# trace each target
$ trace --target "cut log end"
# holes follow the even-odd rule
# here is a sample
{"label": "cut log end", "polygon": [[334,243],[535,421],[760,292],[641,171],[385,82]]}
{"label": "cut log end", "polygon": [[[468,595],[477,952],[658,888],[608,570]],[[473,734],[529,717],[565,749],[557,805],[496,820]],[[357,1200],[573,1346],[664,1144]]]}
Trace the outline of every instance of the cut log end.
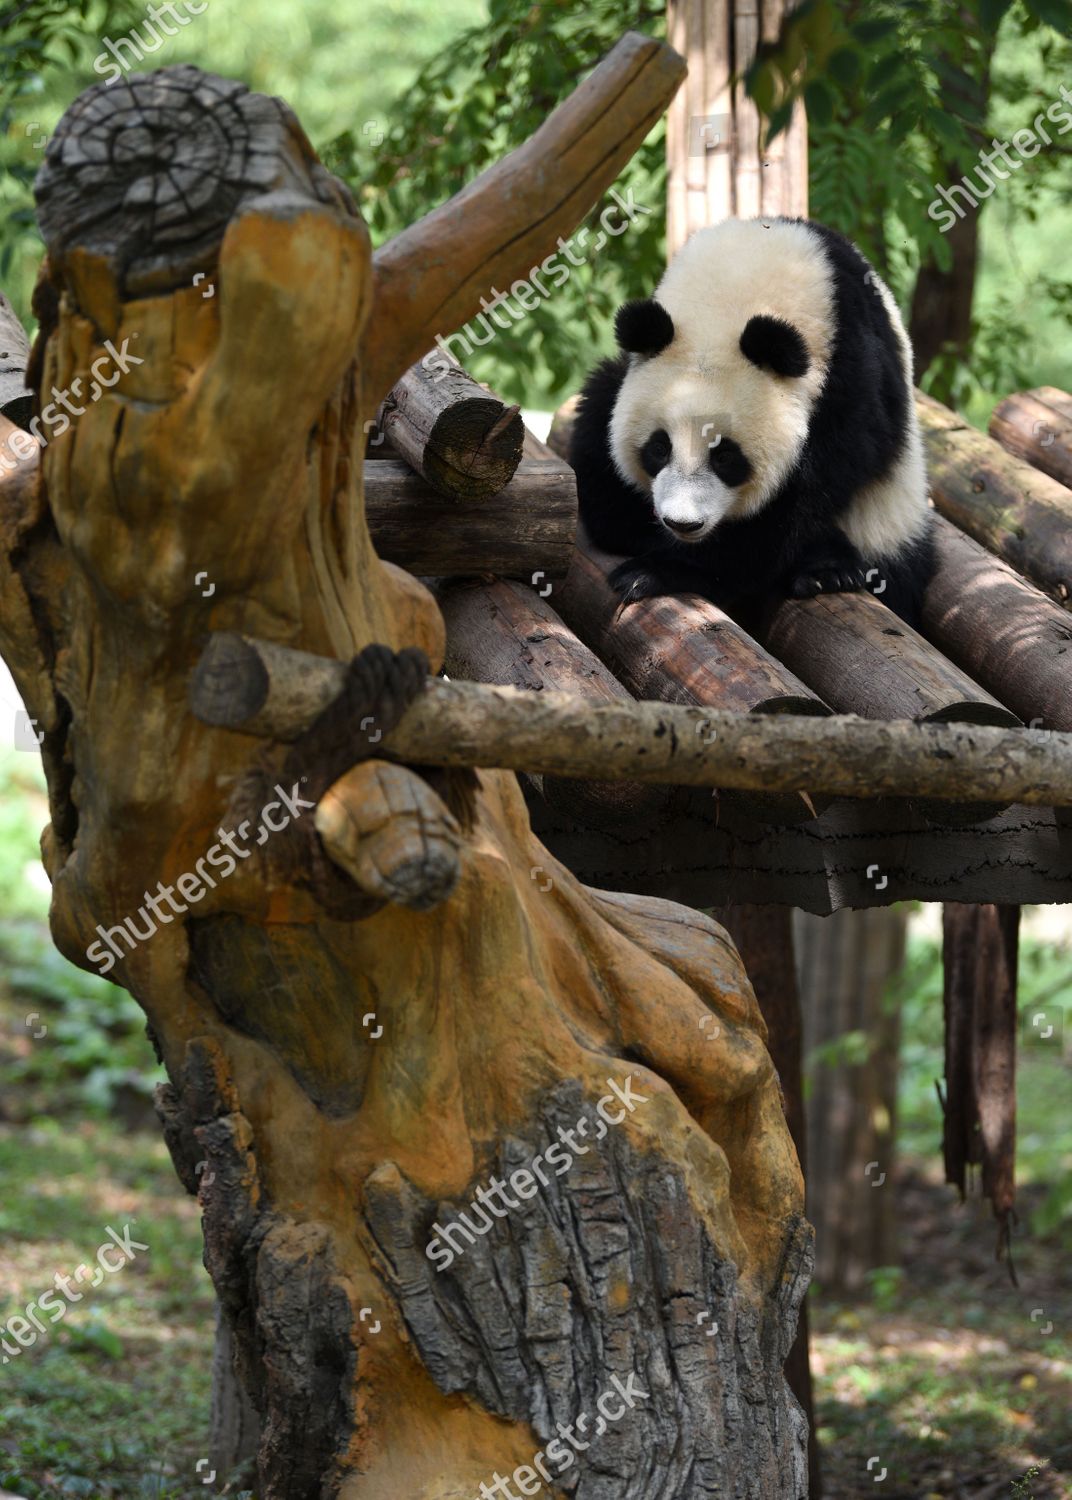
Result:
{"label": "cut log end", "polygon": [[192,711],[203,723],[220,728],[238,728],[258,713],[268,699],[270,687],[269,673],[256,649],[241,636],[233,632],[216,632],[211,638],[196,667],[190,683],[189,700]]}

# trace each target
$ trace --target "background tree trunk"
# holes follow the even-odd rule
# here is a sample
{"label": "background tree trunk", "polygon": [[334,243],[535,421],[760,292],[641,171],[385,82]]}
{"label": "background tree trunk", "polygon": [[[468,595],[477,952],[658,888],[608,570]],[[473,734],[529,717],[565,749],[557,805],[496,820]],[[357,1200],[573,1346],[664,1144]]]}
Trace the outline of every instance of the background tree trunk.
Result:
{"label": "background tree trunk", "polygon": [[851,1033],[858,1035],[858,1046],[843,1046],[839,1056],[810,1061],[806,1109],[809,1146],[807,1169],[807,1207],[816,1228],[817,1282],[823,1292],[836,1296],[856,1296],[865,1288],[867,1271],[896,1262],[897,1251],[893,1180],[895,1160],[899,1035],[898,1007],[883,1003],[890,982],[903,966],[907,924],[907,908],[898,906],[857,911],[845,909],[825,918],[795,911],[794,928],[806,1058]]}
{"label": "background tree trunk", "polygon": [[[680,60],[655,42],[630,36],[523,148],[376,255],[346,189],[325,172],[286,106],[186,66],[91,89],[70,108],[51,140],[37,190],[49,257],[32,385],[91,394],[79,416],[0,487],[0,640],[24,702],[43,729],[52,821],[43,838],[55,942],[77,964],[107,968],[144,1006],[169,1074],[158,1105],[177,1172],[202,1199],[206,1258],[260,1422],[260,1500],[394,1500],[402,1473],[413,1500],[462,1500],[499,1475],[555,1462],[554,1484],[581,1500],[805,1495],[805,1424],[782,1373],[811,1266],[801,1180],[754,996],[724,930],[673,903],[587,890],[535,841],[515,777],[498,771],[453,776],[377,759],[369,719],[390,728],[443,656],[443,621],[428,591],[373,553],[362,499],[363,422],[435,334],[467,319],[488,287],[528,272],[614,178],[679,83]],[[191,671],[212,631],[240,631],[353,665],[338,703],[289,745],[198,722],[186,702]],[[517,1195],[488,1213],[493,1175]],[[93,396],[103,357],[126,365]]]}

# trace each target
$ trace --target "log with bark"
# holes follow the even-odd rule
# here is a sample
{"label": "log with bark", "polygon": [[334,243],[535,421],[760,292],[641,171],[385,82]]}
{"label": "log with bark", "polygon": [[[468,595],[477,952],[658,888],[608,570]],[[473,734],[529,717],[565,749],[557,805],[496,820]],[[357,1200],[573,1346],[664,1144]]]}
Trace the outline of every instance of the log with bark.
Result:
{"label": "log with bark", "polygon": [[[52,817],[43,840],[55,941],[80,966],[107,968],[144,1006],[169,1075],[158,1105],[179,1177],[202,1197],[206,1258],[261,1425],[258,1494],[265,1500],[389,1500],[404,1482],[413,1500],[460,1500],[502,1474],[533,1474],[561,1424],[582,1437],[563,1485],[579,1500],[805,1495],[805,1424],[782,1375],[811,1261],[800,1179],[754,997],[723,929],[668,902],[589,891],[535,841],[515,777],[491,769],[452,780],[419,761],[389,762],[351,707],[393,723],[443,654],[443,622],[427,590],[373,553],[362,502],[364,420],[435,335],[469,318],[491,286],[527,273],[612,182],[678,86],[682,61],[656,41],[630,35],[526,145],[374,257],[349,192],[323,169],[287,106],[185,66],[89,89],[60,120],[37,185],[49,270],[39,355],[41,388],[86,380],[107,339],[130,357],[118,379],[45,449],[35,474],[0,480],[0,641],[28,708],[45,728]],[[352,668],[341,719],[331,710],[292,744],[203,725],[187,709],[188,680],[207,634],[239,630]],[[635,1406],[599,1431],[596,1401],[619,1383]],[[567,1172],[548,1175],[543,1159],[568,1139]],[[447,1265],[429,1253],[442,1233],[456,1245]],[[219,295],[202,297],[199,274],[212,274]]]}
{"label": "log with bark", "polygon": [[[1046,806],[1072,806],[1072,735],[991,726],[863,720],[851,716],[759,715],[659,701],[594,703],[566,693],[529,694],[515,689],[429,678],[403,711],[389,721],[370,714],[367,727],[341,718],[338,732],[352,753],[371,742],[394,759],[456,769],[488,765],[584,779],[600,776],[672,784],[790,792],[801,780],[835,797],[919,796],[983,803],[999,798]],[[225,631],[211,638],[190,681],[190,705],[203,723],[277,741],[300,741],[317,719],[344,704],[353,670],[342,662]]]}
{"label": "log with bark", "polygon": [[[561,614],[578,636],[604,659],[631,692],[640,698],[762,716],[785,714],[827,716],[831,710],[715,605],[697,596],[666,596],[639,601],[624,608],[606,577],[620,559],[606,555],[583,540],[575,551],[566,580],[558,586],[555,597]],[[727,781],[707,811],[717,817],[722,800],[766,822],[785,823],[813,819],[823,806],[819,787],[804,773],[785,791],[776,792],[761,780],[749,781],[749,790],[742,796],[739,783]],[[690,727],[694,736],[708,733],[698,721]]]}
{"label": "log with bark", "polygon": [[1005,450],[1052,477],[1067,488],[1072,489],[1072,396],[1051,387],[1042,387],[1025,393],[1011,395],[997,405],[987,426],[990,434]]}
{"label": "log with bark", "polygon": [[1072,492],[1054,479],[1009,454],[991,438],[977,432],[964,419],[925,395],[917,393],[917,408],[923,430],[932,498],[938,510],[959,528],[1064,604],[1072,592]]}
{"label": "log with bark", "polygon": [[30,347],[28,338],[8,299],[0,292],[0,417],[6,418],[22,429],[27,429],[32,413],[32,398],[26,384],[26,373]]}
{"label": "log with bark", "polygon": [[576,481],[572,470],[562,460],[523,460],[514,476],[493,499],[444,496],[400,459],[365,460],[366,516],[377,555],[419,576],[455,576],[491,573],[532,582],[534,574],[560,579],[569,567],[577,520]]}
{"label": "log with bark", "polygon": [[1067,611],[1027,582],[1018,573],[942,518],[935,518],[937,568],[924,599],[922,626],[928,636],[950,660],[958,664],[1032,728],[1072,731],[1072,619]]}
{"label": "log with bark", "polygon": [[426,358],[410,367],[392,389],[377,417],[377,428],[406,462],[442,495],[469,503],[496,495],[513,477],[522,458],[524,426],[518,405],[507,405],[478,384],[459,367],[443,369],[444,357]]}
{"label": "log with bark", "polygon": [[[450,677],[517,687],[533,692],[565,692],[595,703],[628,702],[631,696],[602,661],[571,633],[543,595],[553,593],[553,585],[545,584],[538,589],[504,579],[488,583],[440,581],[432,588],[447,628],[445,667]],[[584,781],[535,774],[522,779],[558,813],[595,826],[641,831],[668,807],[669,789],[627,781]]]}
{"label": "log with bark", "polygon": [[[1016,726],[1020,720],[868,592],[820,595],[810,600],[784,600],[769,615],[760,637],[773,654],[837,711],[883,720],[907,719],[920,723],[960,723]],[[920,812],[938,823],[976,821],[995,816],[1008,804],[968,805],[932,800],[920,803]]]}

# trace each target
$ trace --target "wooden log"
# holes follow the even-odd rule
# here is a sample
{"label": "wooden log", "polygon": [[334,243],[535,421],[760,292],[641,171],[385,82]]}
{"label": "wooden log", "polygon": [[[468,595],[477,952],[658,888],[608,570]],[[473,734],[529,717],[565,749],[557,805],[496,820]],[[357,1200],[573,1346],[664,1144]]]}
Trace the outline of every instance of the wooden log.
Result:
{"label": "wooden log", "polygon": [[1008,452],[1054,478],[1067,488],[1072,489],[1072,398],[1050,387],[1043,387],[1024,393],[1013,394],[998,404],[991,416],[988,428],[990,435]]}
{"label": "wooden log", "polygon": [[[485,583],[438,581],[433,589],[447,626],[446,671],[450,677],[519,688],[530,692],[561,691],[598,703],[630,701],[630,694],[595,654],[579,641],[540,593],[528,586],[503,579]],[[537,776],[524,777],[553,809],[580,822],[600,826],[636,828],[647,824],[667,806],[668,790],[624,781],[583,781]]]}
{"label": "wooden log", "polygon": [[[429,678],[425,690],[382,741],[383,756],[420,765],[498,768],[591,779],[618,778],[673,784],[796,792],[802,782],[834,797],[918,796],[987,802],[1004,799],[1042,806],[1072,806],[1072,735],[1018,729],[780,714],[768,716],[658,702],[592,704],[577,697]],[[345,663],[227,631],[212,635],[189,684],[190,707],[202,723],[278,740],[295,739],[339,694],[348,671]]]}
{"label": "wooden log", "polygon": [[513,477],[522,458],[524,426],[518,405],[507,405],[477,383],[461,367],[432,371],[418,361],[396,383],[379,412],[378,425],[400,455],[441,495],[470,502],[495,496]]}
{"label": "wooden log", "polygon": [[[742,714],[828,714],[830,709],[715,605],[696,596],[666,596],[642,600],[623,609],[619,598],[606,580],[617,560],[586,544],[575,550],[568,575],[555,595],[561,614],[578,636],[604,659],[631,692],[639,698],[722,709]],[[746,796],[725,796],[729,788],[720,788],[720,802],[725,799],[758,818],[778,823],[812,819],[819,809],[816,791],[804,780],[786,796],[756,790]]]}
{"label": "wooden log", "polygon": [[1021,578],[1019,574],[944,519],[935,518],[937,568],[924,600],[922,622],[927,635],[941,650],[1033,728],[1072,731],[1072,623],[1066,610]]}
{"label": "wooden log", "polygon": [[27,389],[25,378],[30,350],[29,339],[9,300],[0,291],[0,414],[22,429],[27,429],[32,413],[32,393]]}
{"label": "wooden log", "polygon": [[556,454],[565,460],[569,460],[572,435],[579,399],[579,395],[573,395],[563,402],[554,415],[548,435],[547,446]]}
{"label": "wooden log", "polygon": [[529,140],[466,187],[464,191],[380,248],[374,257],[376,318],[364,337],[365,389],[378,401],[428,346],[429,334],[451,334],[471,315],[480,293],[491,296],[494,287],[516,279],[519,266],[538,268],[560,236],[571,233],[596,200],[613,182],[671,100],[687,69],[671,47],[630,31],[576,91],[557,108]]}
{"label": "wooden log", "polygon": [[695,819],[679,815],[667,819],[638,840],[627,830],[595,830],[554,815],[544,804],[533,809],[533,821],[542,843],[586,884],[666,897],[702,909],[730,903],[775,903],[789,905],[823,916],[839,910],[882,907],[907,900],[981,902],[1065,903],[1072,885],[1072,837],[1059,824],[1060,811],[1014,805],[994,820],[968,828],[930,828],[905,800],[837,800],[814,823],[781,827],[759,825],[730,809],[699,838]]}
{"label": "wooden log", "polygon": [[1072,493],[1054,479],[1006,453],[993,439],[981,434],[941,404],[917,392],[917,408],[924,436],[932,498],[939,512],[1062,603],[1069,600],[1072,587]]}
{"label": "wooden log", "polygon": [[[872,719],[906,719],[918,722],[951,722],[1016,726],[1022,721],[970,678],[868,592],[821,595],[807,600],[783,600],[766,620],[761,638],[770,651],[836,710]],[[920,809],[929,819],[942,823],[996,816],[1002,805],[929,804]]]}
{"label": "wooden log", "polygon": [[572,470],[560,460],[525,460],[492,505],[477,499],[444,497],[401,460],[368,460],[364,468],[366,511],[369,529],[378,555],[418,576],[466,576],[489,573],[528,580],[563,577],[569,565],[577,519],[576,481]]}

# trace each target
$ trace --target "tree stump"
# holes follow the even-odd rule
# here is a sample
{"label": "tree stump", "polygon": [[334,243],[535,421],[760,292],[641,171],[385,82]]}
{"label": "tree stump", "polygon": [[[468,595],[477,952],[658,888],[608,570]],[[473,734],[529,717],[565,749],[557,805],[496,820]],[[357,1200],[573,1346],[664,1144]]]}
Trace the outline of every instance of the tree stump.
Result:
{"label": "tree stump", "polygon": [[[427,590],[373,553],[362,506],[363,423],[436,332],[464,322],[490,284],[526,273],[611,182],[678,84],[681,60],[651,40],[629,36],[528,144],[373,258],[349,192],[323,169],[287,107],[184,65],[87,91],[54,133],[37,189],[49,256],[37,297],[41,333],[31,373],[40,410],[51,387],[90,396],[64,432],[48,432],[38,472],[0,480],[2,648],[43,739],[52,818],[43,838],[56,944],[77,965],[106,967],[143,1005],[169,1073],[158,1104],[177,1173],[202,1200],[206,1258],[261,1425],[259,1495],[284,1500],[467,1500],[504,1475],[540,1472],[555,1494],[594,1500],[805,1495],[805,1422],[782,1377],[812,1257],[799,1173],[754,997],[723,928],[672,903],[587,890],[536,842],[513,774],[432,773],[375,759],[374,736],[361,724],[319,725],[290,746],[199,723],[187,708],[188,680],[209,632],[229,629],[342,661],[383,645],[381,699],[404,693],[409,647],[442,662],[443,622]],[[408,899],[429,842],[456,859],[456,876],[421,905]],[[508,1176],[511,1197],[501,1214],[485,1185]]]}

